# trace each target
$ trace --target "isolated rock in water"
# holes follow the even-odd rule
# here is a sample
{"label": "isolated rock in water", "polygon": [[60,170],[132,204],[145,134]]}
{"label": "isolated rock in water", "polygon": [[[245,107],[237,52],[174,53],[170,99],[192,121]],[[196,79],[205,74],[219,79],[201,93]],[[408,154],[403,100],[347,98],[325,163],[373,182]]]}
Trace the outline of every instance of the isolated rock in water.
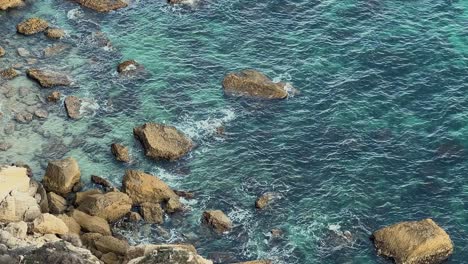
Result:
{"label": "isolated rock in water", "polygon": [[64,37],[65,35],[65,31],[63,29],[57,28],[49,28],[45,31],[45,35],[49,38],[54,39],[59,39]]}
{"label": "isolated rock in water", "polygon": [[20,57],[29,57],[31,55],[29,50],[19,47],[21,48],[17,48],[17,52]]}
{"label": "isolated rock in water", "polygon": [[43,119],[48,117],[48,112],[46,110],[42,109],[37,109],[34,113],[34,115],[38,118]]}
{"label": "isolated rock in water", "polygon": [[242,262],[236,263],[232,263],[235,264],[270,264],[274,263],[270,260],[256,260],[252,261]]}
{"label": "isolated rock in water", "polygon": [[125,2],[121,0],[77,0],[77,2],[81,5],[99,12],[108,12],[110,11],[119,9],[127,6],[129,5]]}
{"label": "isolated rock in water", "polygon": [[0,10],[6,10],[10,8],[12,8],[24,6],[24,2],[21,0],[0,0]]}
{"label": "isolated rock in water", "polygon": [[45,175],[43,179],[43,184],[46,189],[61,195],[65,195],[69,193],[72,189],[74,185],[80,181],[80,176],[81,176],[78,164],[74,158],[68,157],[68,158],[61,160],[50,161],[46,170]]}
{"label": "isolated rock in water", "polygon": [[34,231],[43,234],[56,234],[63,235],[68,233],[69,232],[68,228],[62,220],[53,215],[46,213],[47,214],[42,214],[41,216],[34,220],[33,224],[34,226]]}
{"label": "isolated rock in water", "polygon": [[82,201],[80,205],[77,209],[83,212],[87,213],[91,215],[98,216],[105,219],[110,222],[113,222],[123,217],[130,212],[132,205],[132,201],[127,194],[119,192],[110,192],[103,194],[97,194],[91,195],[86,198]]}
{"label": "isolated rock in water", "polygon": [[103,253],[107,253],[112,252],[118,255],[125,255],[129,246],[129,245],[126,241],[120,240],[114,237],[110,236],[101,236],[100,238],[96,240],[94,244],[95,244],[96,249]]}
{"label": "isolated rock in water", "polygon": [[276,194],[278,193],[268,192],[262,195],[257,199],[255,204],[256,208],[261,209],[262,209],[269,205],[271,201],[272,201],[280,195]]}
{"label": "isolated rock in water", "polygon": [[120,74],[128,75],[136,73],[137,71],[141,71],[143,68],[144,67],[134,60],[128,60],[123,62],[118,65],[117,70]]}
{"label": "isolated rock in water", "polygon": [[[4,48],[0,46],[0,57],[3,57],[6,53]],[[0,0],[1,3],[2,0]],[[1,6],[0,8],[1,10]]]}
{"label": "isolated rock in water", "polygon": [[26,20],[17,25],[17,31],[22,34],[26,35],[30,35],[38,33],[43,31],[47,29],[48,27],[48,23],[44,19],[38,18],[30,18]]}
{"label": "isolated rock in water", "polygon": [[75,209],[70,215],[81,227],[84,231],[95,233],[98,233],[104,235],[112,235],[110,227],[108,223],[105,219],[96,216],[92,216],[80,211]]}
{"label": "isolated rock in water", "polygon": [[232,223],[230,219],[220,210],[210,210],[204,212],[202,218],[202,222],[208,225],[218,232],[224,232],[229,231],[232,227]]}
{"label": "isolated rock in water", "polygon": [[49,102],[58,102],[60,100],[61,94],[59,91],[55,91],[51,92],[48,96],[47,99]]}
{"label": "isolated rock in water", "polygon": [[0,72],[0,76],[1,76],[5,79],[11,80],[19,75],[19,72],[14,69],[15,68],[10,67],[10,68],[5,69]]}
{"label": "isolated rock in water", "polygon": [[70,78],[65,74],[48,70],[40,69],[36,69],[32,68],[27,70],[27,75],[31,78],[39,82],[39,83],[42,87],[47,88],[58,86],[67,86],[71,85],[72,82]]}
{"label": "isolated rock in water", "polygon": [[160,205],[160,204],[145,202],[140,205],[140,213],[145,221],[149,223],[151,223],[162,224],[164,221],[163,217],[164,213]]}
{"label": "isolated rock in water", "polygon": [[116,158],[116,160],[124,162],[130,162],[129,152],[127,147],[126,147],[121,144],[113,143],[111,146],[111,151]]}
{"label": "isolated rock in water", "polygon": [[66,210],[67,204],[66,200],[62,196],[58,195],[53,192],[49,192],[47,195],[50,213],[55,214],[60,214]]}
{"label": "isolated rock in water", "polygon": [[426,219],[419,221],[402,222],[381,229],[373,233],[372,237],[376,248],[379,255],[385,256],[394,259],[397,264],[437,264],[442,262],[452,254],[453,250],[453,245],[451,240],[447,233],[441,228],[431,219]]}
{"label": "isolated rock in water", "polygon": [[179,202],[179,207],[183,207],[179,200],[179,198],[169,186],[157,177],[140,171],[131,170],[127,170],[124,176],[123,181],[122,187],[123,191],[129,195],[135,205],[137,205],[146,202],[154,203],[165,202],[170,199],[174,199]]}
{"label": "isolated rock in water", "polygon": [[202,256],[198,255],[196,249],[192,245],[176,244],[163,244],[161,245],[142,245],[134,247],[130,247],[127,252],[127,256],[130,260],[127,264],[213,264],[213,262],[209,260],[204,259]]}
{"label": "isolated rock in water", "polygon": [[68,116],[73,119],[79,119],[81,118],[80,109],[81,111],[82,100],[79,98],[75,96],[67,96],[65,99],[64,103]]}
{"label": "isolated rock in water", "polygon": [[288,93],[286,89],[287,84],[282,82],[276,83],[263,74],[255,70],[243,70],[243,71],[234,73],[230,73],[226,75],[222,83],[224,90],[227,94],[241,95],[266,99],[283,99],[287,97]]}
{"label": "isolated rock in water", "polygon": [[192,141],[181,132],[174,127],[155,123],[147,123],[142,126],[134,128],[134,135],[142,144],[148,157],[155,159],[177,160],[189,152],[193,147]]}

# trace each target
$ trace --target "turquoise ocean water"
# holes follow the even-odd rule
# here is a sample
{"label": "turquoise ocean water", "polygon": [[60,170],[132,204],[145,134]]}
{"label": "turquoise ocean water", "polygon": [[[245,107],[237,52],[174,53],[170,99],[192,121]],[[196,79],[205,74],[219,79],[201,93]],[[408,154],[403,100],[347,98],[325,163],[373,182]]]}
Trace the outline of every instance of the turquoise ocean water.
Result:
{"label": "turquoise ocean water", "polygon": [[[73,94],[89,99],[92,113],[79,121],[68,120],[62,106],[43,104],[37,101],[37,94],[44,96],[52,90],[42,89],[23,75],[0,85],[19,91],[13,98],[0,97],[1,126],[7,127],[15,110],[41,104],[51,113],[46,121],[35,120],[29,124],[17,124],[14,134],[0,133],[3,140],[13,145],[11,149],[0,153],[0,164],[21,160],[33,166],[35,178],[41,178],[48,160],[72,156],[78,160],[85,180],[92,174],[101,175],[119,185],[126,168],[145,170],[159,176],[175,189],[195,191],[197,199],[185,201],[190,209],[186,214],[166,218],[165,233],[156,226],[141,225],[119,230],[134,243],[192,242],[201,254],[222,263],[269,257],[277,263],[299,264],[370,263],[391,263],[376,255],[368,236],[379,227],[400,221],[431,217],[450,233],[455,245],[455,253],[448,263],[466,263],[468,249],[468,1],[414,1],[365,1],[305,0],[289,1],[203,0],[188,7],[170,7],[163,1],[135,0],[127,8],[107,14],[98,14],[69,1],[34,1],[26,8],[0,13],[0,44],[9,52],[0,62],[1,69],[19,62],[27,69],[27,61],[14,53],[17,47],[27,48],[37,60],[36,65],[68,72],[75,82],[75,87],[59,89],[65,95]],[[177,162],[155,162],[145,158],[141,148],[132,135],[132,128],[148,121],[164,122],[176,126],[194,139],[198,146],[189,156]],[[302,93],[282,101],[266,101],[227,97],[222,93],[221,82],[227,72],[255,67],[274,79],[289,82]],[[41,35],[27,37],[16,35],[15,24],[36,14],[67,30],[68,37],[58,42],[49,40]],[[236,227],[228,235],[216,235],[200,225],[200,216],[204,209],[223,209],[232,219]],[[124,59],[134,59],[144,65],[146,74],[135,78],[120,78],[115,71],[116,65]],[[129,145],[134,162],[128,166],[114,161],[109,146],[113,141]],[[266,191],[278,192],[280,197],[268,210],[258,211],[253,207],[256,197]],[[44,57],[41,50],[57,43],[64,45],[64,51],[54,56]],[[283,238],[273,240],[268,233],[273,227],[284,230]],[[105,35],[113,45],[104,47],[96,37]],[[216,135],[216,127],[225,126],[225,136]],[[347,242],[342,236],[345,231],[351,232],[353,239]]]}

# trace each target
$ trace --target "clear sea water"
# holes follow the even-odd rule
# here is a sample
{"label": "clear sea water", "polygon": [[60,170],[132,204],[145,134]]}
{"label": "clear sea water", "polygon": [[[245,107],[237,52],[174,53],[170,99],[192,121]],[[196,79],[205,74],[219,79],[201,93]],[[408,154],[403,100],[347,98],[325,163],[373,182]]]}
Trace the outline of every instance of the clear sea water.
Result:
{"label": "clear sea water", "polygon": [[[107,14],[99,14],[81,7],[71,1],[43,0],[32,3],[23,9],[0,13],[0,44],[9,52],[0,62],[1,69],[16,63],[24,64],[22,77],[0,84],[17,91],[12,98],[0,97],[1,126],[7,126],[14,111],[38,104],[50,112],[48,120],[16,125],[15,133],[7,135],[0,129],[2,140],[13,144],[12,148],[0,154],[0,164],[21,160],[33,166],[35,178],[41,179],[48,160],[72,156],[78,159],[85,182],[93,174],[104,176],[118,186],[127,168],[144,170],[159,176],[175,189],[195,191],[197,199],[185,201],[190,209],[186,214],[166,218],[166,235],[157,226],[139,225],[119,231],[134,243],[188,242],[194,244],[202,255],[222,263],[264,258],[287,264],[344,263],[392,263],[376,255],[369,237],[377,228],[396,222],[431,217],[449,233],[455,245],[455,251],[448,263],[466,263],[468,250],[468,0],[368,1],[303,0],[287,1],[203,0],[190,7],[170,7],[163,1],[135,0],[127,8]],[[38,61],[36,65],[67,72],[75,81],[75,87],[58,89],[65,95],[74,94],[93,101],[99,108],[79,121],[69,121],[61,105],[38,103],[38,94],[43,97],[52,90],[43,89],[25,77],[26,61],[14,52],[17,47],[27,48]],[[141,147],[133,138],[132,128],[148,121],[163,122],[177,127],[193,138],[198,146],[188,157],[176,162],[155,162],[144,157]],[[255,67],[275,79],[289,82],[302,93],[282,101],[266,101],[228,97],[222,93],[221,82],[227,72]],[[67,30],[68,37],[60,42],[48,40],[42,35],[26,37],[15,34],[15,24],[35,14]],[[204,209],[223,209],[232,219],[236,227],[229,234],[217,235],[200,225],[200,216]],[[134,59],[144,65],[147,73],[140,78],[120,78],[115,71],[116,65],[124,59]],[[114,161],[109,146],[113,141],[129,145],[134,162],[129,166]],[[267,191],[277,192],[282,196],[263,212],[254,208],[255,197]],[[46,59],[40,54],[44,48],[57,43],[67,44],[66,51]],[[103,48],[91,36],[101,30],[112,43],[112,48]],[[273,227],[284,230],[284,238],[272,239],[268,233]],[[344,231],[352,232],[352,242],[342,239]],[[225,136],[216,135],[216,127],[225,127]]]}

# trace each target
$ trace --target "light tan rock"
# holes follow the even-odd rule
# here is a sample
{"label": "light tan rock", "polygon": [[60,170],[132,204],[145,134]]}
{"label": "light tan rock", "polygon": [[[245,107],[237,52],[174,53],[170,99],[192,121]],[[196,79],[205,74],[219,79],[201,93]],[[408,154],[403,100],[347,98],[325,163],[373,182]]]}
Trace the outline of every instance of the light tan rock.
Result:
{"label": "light tan rock", "polygon": [[121,262],[116,254],[112,252],[108,252],[110,253],[103,254],[100,260],[106,264],[120,264]]}
{"label": "light tan rock", "polygon": [[65,35],[65,31],[63,29],[57,28],[48,28],[45,32],[45,33],[48,38],[55,39],[60,39],[64,37]]}
{"label": "light tan rock", "polygon": [[160,205],[161,204],[151,203],[145,202],[140,205],[140,213],[145,221],[149,223],[163,224],[164,220],[164,213]]}
{"label": "light tan rock", "polygon": [[232,263],[235,264],[270,264],[274,263],[270,260],[254,260],[252,261],[242,262],[236,263]]}
{"label": "light tan rock", "polygon": [[248,69],[240,72],[230,73],[227,75],[225,77],[222,84],[225,92],[229,94],[233,94],[237,95],[255,97],[266,99],[283,99],[288,97],[288,93],[286,89],[286,83],[275,83],[264,74],[255,70]]}
{"label": "light tan rock", "polygon": [[21,192],[28,192],[30,184],[30,179],[27,174],[27,170],[26,168],[11,166],[5,167],[0,167],[0,201],[4,199],[8,195],[9,195],[12,190],[15,190]]}
{"label": "light tan rock", "polygon": [[77,192],[76,195],[75,200],[75,204],[78,206],[88,197],[95,194],[102,194],[102,191],[98,189],[92,189],[85,191],[81,192]]}
{"label": "light tan rock", "polygon": [[27,75],[31,78],[37,81],[42,87],[47,88],[58,86],[70,86],[72,83],[71,79],[66,74],[46,69],[42,69],[32,68],[27,70]]}
{"label": "light tan rock", "polygon": [[53,192],[49,192],[47,195],[48,200],[49,204],[49,209],[50,213],[55,214],[60,214],[66,210],[67,204],[66,199],[61,196]]}
{"label": "light tan rock", "polygon": [[43,31],[48,28],[48,24],[45,20],[40,18],[34,17],[35,18],[30,18],[24,21],[17,25],[17,31],[22,34],[26,35],[30,35],[38,33]]}
{"label": "light tan rock", "polygon": [[43,214],[34,220],[33,224],[34,226],[34,231],[43,234],[57,234],[62,235],[66,234],[70,231],[69,230],[67,226],[62,220],[51,214],[45,213],[47,214]]}
{"label": "light tan rock", "polygon": [[95,241],[95,248],[104,253],[112,252],[118,255],[125,255],[129,246],[129,244],[125,241],[116,238],[111,236],[103,236],[101,237]]}
{"label": "light tan rock", "polygon": [[67,96],[64,101],[64,105],[66,110],[69,117],[76,120],[81,119],[81,112],[82,100],[79,98],[75,96]]}
{"label": "light tan rock", "polygon": [[165,244],[155,245],[149,244],[151,245],[142,245],[134,247],[130,247],[127,253],[127,259],[130,259],[128,264],[164,264],[173,263],[196,264],[213,264],[213,262],[205,259],[197,253],[196,249],[192,245],[184,244]]}
{"label": "light tan rock", "polygon": [[10,8],[12,8],[21,7],[25,5],[23,1],[21,0],[0,0],[0,10],[6,10]]}
{"label": "light tan rock", "polygon": [[74,185],[80,181],[81,174],[79,169],[78,164],[75,159],[69,157],[61,160],[50,161],[46,170],[45,175],[43,179],[43,184],[46,189],[61,195],[65,195],[69,193],[72,189]]}
{"label": "light tan rock", "polygon": [[130,162],[130,158],[128,148],[122,145],[123,144],[114,143],[112,144],[111,145],[111,151],[113,155],[114,155],[117,161],[128,162],[126,163]]}
{"label": "light tan rock", "polygon": [[109,192],[104,194],[98,194],[90,195],[81,202],[78,209],[83,212],[106,219],[108,221],[113,222],[123,217],[130,212],[132,205],[132,201],[127,194],[120,192]]}
{"label": "light tan rock", "polygon": [[126,7],[128,4],[125,2],[121,0],[77,0],[77,2],[81,5],[99,12],[108,12],[114,10],[115,10]]}
{"label": "light tan rock", "polygon": [[257,199],[255,204],[256,208],[260,209],[264,209],[266,207],[274,200],[279,197],[279,194],[272,192],[267,192],[263,194]]}
{"label": "light tan rock", "polygon": [[92,216],[80,211],[76,209],[72,211],[70,216],[79,224],[84,231],[95,233],[99,233],[103,235],[112,235],[110,227],[108,223],[105,219],[96,216]]}
{"label": "light tan rock", "polygon": [[11,222],[24,221],[28,222],[33,220],[41,214],[41,210],[35,198],[28,193],[21,192],[15,191],[11,191],[11,193],[4,198],[4,199],[0,201],[0,221],[8,223]]}
{"label": "light tan rock", "polygon": [[76,221],[75,219],[65,214],[56,215],[58,216],[56,217],[63,221],[68,228],[70,234],[71,233],[79,235],[81,231],[81,227],[80,226]]}
{"label": "light tan rock", "polygon": [[402,222],[380,229],[373,233],[373,241],[379,255],[382,255],[394,259],[397,264],[436,264],[441,263],[449,257],[453,251],[453,244],[448,234],[431,219],[427,219],[419,221]]}
{"label": "light tan rock", "polygon": [[27,234],[28,227],[26,222],[22,221],[18,222],[14,222],[10,223],[6,226],[5,230],[14,236],[15,238],[22,239],[26,238]]}
{"label": "light tan rock", "polygon": [[203,213],[202,218],[202,222],[213,228],[216,231],[221,233],[224,232],[229,231],[232,227],[232,223],[230,219],[220,210],[208,210]]}

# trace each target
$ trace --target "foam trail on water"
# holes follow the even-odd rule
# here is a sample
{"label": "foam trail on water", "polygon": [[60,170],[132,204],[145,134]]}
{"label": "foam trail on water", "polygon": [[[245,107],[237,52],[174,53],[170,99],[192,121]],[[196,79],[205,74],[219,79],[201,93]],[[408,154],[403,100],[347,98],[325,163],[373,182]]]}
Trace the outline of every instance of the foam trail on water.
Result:
{"label": "foam trail on water", "polygon": [[[217,129],[224,126],[228,123],[237,118],[237,116],[233,109],[226,108],[222,110],[218,113],[210,116],[206,119],[202,120],[194,120],[189,117],[183,118],[185,119],[182,123],[179,128],[187,135],[192,139],[201,140],[213,136],[217,133]],[[215,117],[220,115],[222,117]]]}

